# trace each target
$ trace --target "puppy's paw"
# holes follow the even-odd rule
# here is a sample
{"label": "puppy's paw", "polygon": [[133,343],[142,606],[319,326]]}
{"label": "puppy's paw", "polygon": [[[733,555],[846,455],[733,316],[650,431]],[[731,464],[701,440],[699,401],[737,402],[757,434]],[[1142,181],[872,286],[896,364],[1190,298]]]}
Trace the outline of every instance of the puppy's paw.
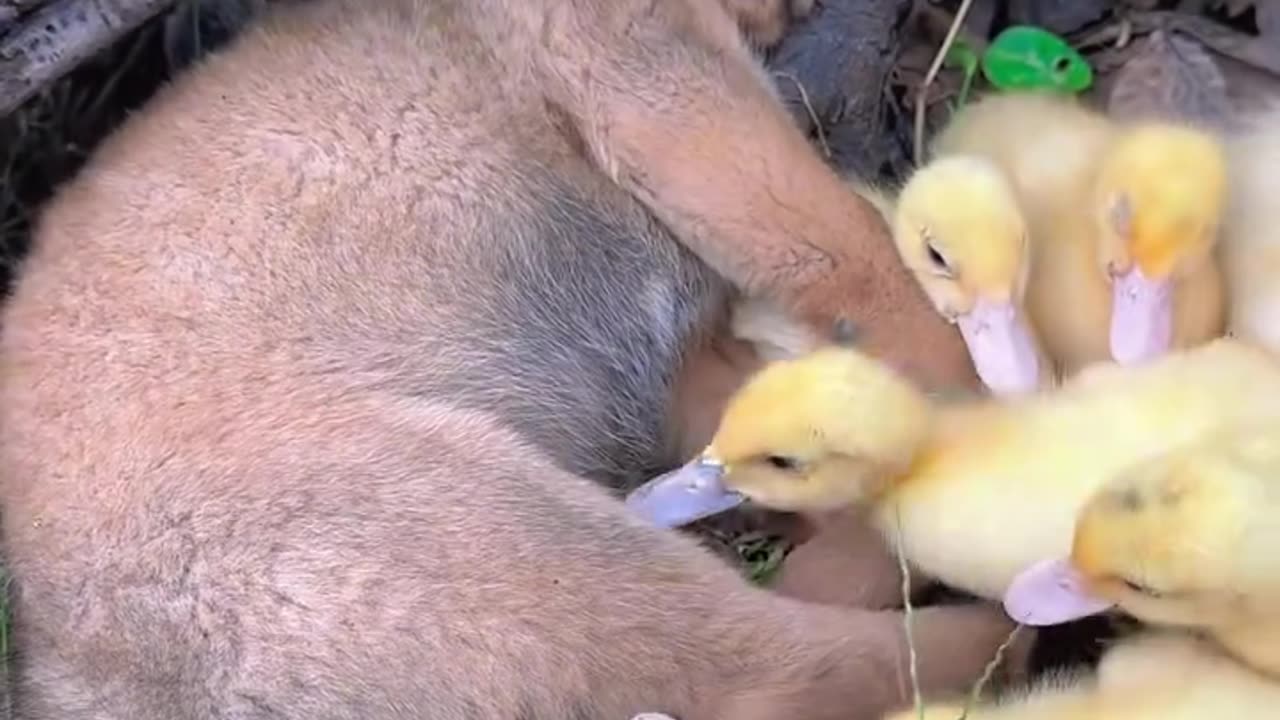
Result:
{"label": "puppy's paw", "polygon": [[957,605],[941,605],[915,609],[912,620],[912,635],[918,658],[922,691],[925,696],[941,696],[968,691],[982,675],[1001,647],[1008,642],[992,675],[992,685],[1023,682],[1027,677],[1035,634],[1031,628],[1022,627],[1015,638],[1009,642],[1014,626],[999,606],[986,602]]}
{"label": "puppy's paw", "polygon": [[897,559],[879,534],[861,516],[841,516],[827,520],[809,541],[797,547],[787,556],[772,587],[778,593],[808,602],[874,609],[886,609],[898,606],[902,601],[900,568]]}

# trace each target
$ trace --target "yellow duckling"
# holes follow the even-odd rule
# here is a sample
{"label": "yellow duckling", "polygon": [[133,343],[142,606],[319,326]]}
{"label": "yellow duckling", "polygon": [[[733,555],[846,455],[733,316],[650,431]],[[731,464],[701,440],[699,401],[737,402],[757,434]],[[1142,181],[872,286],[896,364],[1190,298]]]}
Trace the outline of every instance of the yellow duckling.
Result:
{"label": "yellow duckling", "polygon": [[[1226,192],[1226,153],[1216,135],[1172,122],[1119,124],[1067,97],[1029,92],[991,95],[965,107],[935,139],[931,148],[939,160],[955,157],[983,158],[1000,169],[1010,181],[1029,236],[1029,244],[1007,219],[1015,210],[1001,194],[991,194],[986,203],[1000,208],[986,220],[952,198],[976,192],[977,173],[934,185],[917,207],[898,242],[919,244],[927,231],[935,243],[944,242],[935,227],[964,227],[963,234],[987,233],[986,244],[963,241],[960,254],[946,259],[964,267],[976,256],[1013,257],[1026,244],[1030,267],[1025,303],[1038,343],[1064,376],[1094,362],[1113,360],[1127,364],[1142,362],[1172,349],[1193,346],[1223,333],[1224,291],[1214,253]],[[931,276],[916,272],[922,285],[937,284]],[[1016,278],[1005,275],[1005,286],[1016,287]]]}
{"label": "yellow duckling", "polygon": [[[827,346],[796,358],[771,362],[747,380],[729,399],[710,446],[695,460],[634,490],[626,503],[655,524],[674,528],[738,505],[748,496],[761,506],[784,511],[823,512],[862,503],[882,485],[907,470],[931,434],[933,410],[923,395],[894,371],[866,354],[836,346]],[[720,459],[733,462],[729,469]]]}
{"label": "yellow duckling", "polygon": [[940,314],[959,327],[980,380],[997,395],[1021,394],[1052,385],[1054,376],[1028,318],[1024,303],[1030,269],[1027,226],[1012,185],[997,165],[982,156],[957,155],[938,159],[916,172],[904,186],[889,217],[900,258],[916,278]]}
{"label": "yellow duckling", "polygon": [[[1280,704],[1280,684],[1248,669],[1193,636],[1180,633],[1144,633],[1121,642],[1106,652],[1100,661],[1096,676],[1055,677],[1021,692],[1011,693],[995,702],[978,704],[967,715],[973,720],[1215,720],[1225,718],[1256,720],[1275,715]],[[964,712],[964,702],[926,703],[924,720],[958,720]],[[889,713],[884,720],[916,720],[920,715],[913,709]]]}
{"label": "yellow duckling", "polygon": [[[1029,264],[1025,245],[1027,234],[1013,189],[997,166],[980,157],[957,157],[937,161],[915,173],[895,199],[890,189],[853,178],[845,179],[853,191],[872,202],[892,229],[900,257],[924,290],[940,315],[957,324],[981,381],[995,394],[1018,394],[1051,384],[1054,377],[1050,364],[1043,357],[1023,306]],[[799,327],[767,299],[745,298],[735,305],[732,322],[736,338],[752,341],[763,358],[775,360],[798,356],[817,348],[817,340],[808,329]]]}
{"label": "yellow duckling", "polygon": [[[958,157],[938,160],[915,174],[895,199],[889,189],[854,178],[846,179],[852,190],[872,202],[891,226],[899,254],[941,315],[958,326],[980,379],[991,392],[1000,395],[1021,393],[1052,385],[1056,377],[1043,353],[1023,307],[1029,264],[1025,246],[1027,234],[1013,190],[997,166],[980,157]],[[762,358],[769,360],[792,358],[817,349],[820,339],[793,322],[778,306],[763,298],[743,298],[733,306],[732,327],[735,337],[752,342]]]}
{"label": "yellow duckling", "polygon": [[1069,559],[1045,561],[1015,579],[1004,601],[1012,617],[1037,624],[1064,622],[1104,610],[1114,605],[1145,622],[1199,629],[1216,639],[1232,654],[1280,682],[1280,422],[1272,420],[1229,427],[1164,454],[1136,464],[1105,484],[1082,508],[1077,519]]}
{"label": "yellow duckling", "polygon": [[1280,352],[1280,203],[1276,203],[1277,170],[1280,166],[1280,102],[1273,102],[1262,110],[1243,118],[1242,126],[1227,140],[1231,189],[1224,226],[1221,252],[1229,300],[1228,329],[1235,336],[1263,346],[1274,352]]}
{"label": "yellow duckling", "polygon": [[1122,129],[1104,156],[1094,187],[1095,206],[1102,217],[1098,259],[1110,282],[1112,295],[1109,343],[1112,357],[1119,362],[1141,362],[1169,349],[1199,344],[1224,333],[1225,293],[1220,267],[1215,256],[1227,194],[1226,155],[1220,139],[1209,132],[1175,124],[1146,123]]}
{"label": "yellow duckling", "polygon": [[731,397],[709,447],[685,466],[642,486],[627,500],[634,510],[661,526],[678,526],[749,499],[763,506],[789,510],[818,511],[862,502],[869,506],[873,522],[888,541],[896,540],[898,520],[907,560],[925,575],[979,596],[998,601],[1017,574],[1047,557],[1059,557],[1069,552],[1077,511],[1103,482],[1138,461],[1167,451],[1227,424],[1259,418],[1280,418],[1280,362],[1254,346],[1221,338],[1193,349],[1172,353],[1144,366],[1096,365],[1054,391],[1002,399],[991,398],[934,407],[910,383],[880,363],[853,350],[831,347],[802,357],[765,366]]}

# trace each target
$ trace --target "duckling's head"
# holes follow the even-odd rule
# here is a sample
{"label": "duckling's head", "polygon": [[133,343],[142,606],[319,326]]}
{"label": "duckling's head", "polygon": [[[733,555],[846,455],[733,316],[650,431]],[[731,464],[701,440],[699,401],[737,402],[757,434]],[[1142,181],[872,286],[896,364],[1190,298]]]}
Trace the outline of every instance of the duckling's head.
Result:
{"label": "duckling's head", "polygon": [[1268,508],[1258,458],[1275,458],[1275,427],[1271,431],[1225,432],[1139,462],[1103,485],[1082,507],[1077,516],[1070,558],[1035,567],[1014,581],[1004,601],[1016,620],[1020,614],[1054,616],[1050,624],[1068,621],[1117,606],[1142,621],[1176,625],[1205,626],[1232,619],[1254,603],[1269,583],[1275,593],[1280,565],[1274,535],[1268,543],[1254,519]]}
{"label": "duckling's head", "polygon": [[1144,461],[1107,484],[1084,506],[1077,517],[1071,559],[1089,592],[1112,602],[1139,619],[1149,622],[1185,625],[1207,625],[1240,613],[1251,600],[1251,570],[1263,566],[1269,579],[1280,569],[1280,559],[1266,560],[1278,550],[1274,543],[1253,543],[1254,516],[1267,506],[1250,444],[1276,442],[1258,432],[1232,432]]}
{"label": "duckling's head", "polygon": [[994,163],[976,156],[958,155],[941,157],[915,172],[902,190],[893,216],[893,235],[900,255],[941,315],[959,326],[980,379],[995,394],[1025,393],[1037,388],[1041,375],[1036,339],[1022,309],[1030,262],[1026,222],[1011,184]]}
{"label": "duckling's head", "polygon": [[632,493],[627,502],[636,511],[658,525],[677,526],[722,511],[747,499],[776,510],[820,512],[862,502],[910,465],[929,432],[931,413],[929,402],[917,388],[886,365],[854,349],[829,346],[797,358],[770,363],[748,380],[728,402],[712,441],[699,456],[681,468],[653,480]]}
{"label": "duckling's head", "polygon": [[1212,261],[1227,192],[1227,160],[1222,140],[1209,131],[1173,123],[1149,122],[1125,129],[1104,155],[1096,181],[1095,192],[1100,225],[1098,262],[1112,288],[1113,305],[1110,329],[1110,346],[1113,359],[1125,365],[1144,362],[1167,351],[1172,346],[1174,289],[1178,280]]}

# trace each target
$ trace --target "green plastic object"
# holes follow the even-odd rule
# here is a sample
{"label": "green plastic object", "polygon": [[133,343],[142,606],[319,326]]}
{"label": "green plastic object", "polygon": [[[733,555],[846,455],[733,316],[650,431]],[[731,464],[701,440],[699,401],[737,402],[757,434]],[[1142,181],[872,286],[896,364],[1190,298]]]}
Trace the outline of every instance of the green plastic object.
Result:
{"label": "green plastic object", "polygon": [[962,72],[963,77],[961,86],[954,104],[955,108],[964,107],[980,64],[979,56],[974,49],[962,40],[957,39],[950,48],[944,60],[944,65],[948,67],[959,68]]}
{"label": "green plastic object", "polygon": [[982,58],[982,73],[993,86],[1003,91],[1042,90],[1078,94],[1089,88],[1093,81],[1093,70],[1088,61],[1058,35],[1033,26],[1011,26],[999,34],[987,48]]}

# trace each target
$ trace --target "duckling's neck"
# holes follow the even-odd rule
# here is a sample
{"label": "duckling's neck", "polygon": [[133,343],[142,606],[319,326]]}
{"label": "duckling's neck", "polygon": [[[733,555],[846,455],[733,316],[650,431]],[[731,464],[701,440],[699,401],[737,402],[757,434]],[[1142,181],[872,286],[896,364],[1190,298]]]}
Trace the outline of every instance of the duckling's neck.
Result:
{"label": "duckling's neck", "polygon": [[986,398],[956,401],[940,405],[935,413],[929,437],[916,455],[910,469],[901,477],[908,477],[918,474],[940,458],[952,456],[959,448],[981,453],[983,445],[1002,442],[1006,432],[1012,428],[1013,413],[1007,408],[1013,401],[999,402]]}
{"label": "duckling's neck", "polygon": [[1280,681],[1280,616],[1265,619],[1253,618],[1244,619],[1230,624],[1215,628],[1211,632],[1217,640],[1225,649],[1256,670]]}

